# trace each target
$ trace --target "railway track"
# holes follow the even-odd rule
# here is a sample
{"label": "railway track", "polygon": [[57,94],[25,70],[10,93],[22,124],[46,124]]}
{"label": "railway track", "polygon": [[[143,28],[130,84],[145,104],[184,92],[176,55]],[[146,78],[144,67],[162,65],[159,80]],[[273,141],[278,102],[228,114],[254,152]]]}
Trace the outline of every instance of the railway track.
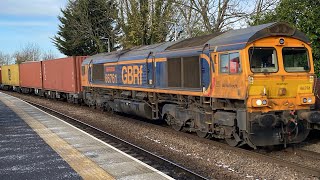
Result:
{"label": "railway track", "polygon": [[[148,151],[134,145],[126,141],[109,134],[90,125],[71,117],[39,104],[37,104],[27,100],[23,100],[35,106],[76,126],[112,145],[123,151],[161,171],[176,179],[209,179],[206,177],[202,176],[187,169],[179,165],[154,154]],[[306,175],[310,175],[314,177],[320,177],[320,168],[314,168],[303,165],[298,162],[294,162],[279,158],[263,153],[245,149],[232,147],[224,143],[216,141],[210,141],[218,147],[238,153],[242,155],[259,159],[262,162],[267,162],[279,165],[283,167],[287,167],[296,171],[304,173]],[[296,147],[292,149],[287,148],[288,153],[293,153],[318,159],[320,158],[320,154],[313,152],[307,151]]]}
{"label": "railway track", "polygon": [[[110,134],[88,124],[67,115],[61,113],[54,110],[38,104],[28,101],[26,102],[64,120],[73,125],[89,133],[111,145],[144,162],[176,179],[208,179],[177,164],[166,159],[156,155],[133,144]],[[219,147],[223,146],[223,148],[238,152],[243,153],[251,157],[255,157],[271,163],[274,163],[284,167],[288,167],[312,176],[320,177],[320,168],[318,169],[307,166],[268,155],[249,150],[238,148],[231,147],[226,144],[219,142],[215,142]],[[300,149],[293,149],[294,152],[304,156],[309,156],[320,159],[320,154]]]}
{"label": "railway track", "polygon": [[[247,153],[269,162],[278,164],[285,167],[291,168],[299,172],[305,173],[305,174],[320,178],[320,167],[318,168],[311,167],[301,164],[298,163],[300,162],[294,162],[286,160],[282,158],[275,157],[268,155],[256,152],[250,151],[245,152]],[[297,149],[293,150],[288,150],[292,153],[298,154],[302,156],[308,156],[310,157],[313,152],[307,151],[300,149]],[[317,152],[317,156],[319,157],[319,155]]]}
{"label": "railway track", "polygon": [[49,108],[33,102],[27,101],[26,102],[44,111],[65,121],[86,132],[107,143],[128,154],[155,168],[164,173],[176,179],[186,179],[190,180],[205,179],[209,179],[203,176],[188,169],[182,166],[164,158],[152,153],[133,144],[113,135],[99,129],[81,121],[69,116]]}
{"label": "railway track", "polygon": [[320,153],[315,152],[306,150],[300,148],[296,148],[294,147],[287,150],[292,151],[290,152],[294,153],[300,156],[304,156],[319,160],[320,162]]}

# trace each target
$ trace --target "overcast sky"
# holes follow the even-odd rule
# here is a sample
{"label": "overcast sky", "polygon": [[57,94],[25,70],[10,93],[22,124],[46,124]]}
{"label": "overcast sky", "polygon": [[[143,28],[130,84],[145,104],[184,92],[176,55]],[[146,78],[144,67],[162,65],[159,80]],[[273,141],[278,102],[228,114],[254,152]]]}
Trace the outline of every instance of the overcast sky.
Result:
{"label": "overcast sky", "polygon": [[12,53],[28,43],[35,43],[44,51],[50,50],[59,56],[63,56],[55,47],[51,41],[50,37],[51,38],[57,33],[59,21],[57,17],[60,13],[60,8],[64,8],[67,4],[67,0],[0,0],[0,51],[6,53]]}

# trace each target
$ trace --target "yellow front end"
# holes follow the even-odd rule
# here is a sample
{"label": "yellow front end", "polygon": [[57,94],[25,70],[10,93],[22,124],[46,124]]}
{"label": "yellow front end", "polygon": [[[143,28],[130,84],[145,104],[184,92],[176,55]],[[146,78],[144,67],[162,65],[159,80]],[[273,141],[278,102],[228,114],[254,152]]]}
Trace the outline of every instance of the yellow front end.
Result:
{"label": "yellow front end", "polygon": [[306,75],[296,75],[292,76],[288,75],[271,75],[260,75],[250,76],[248,79],[249,83],[248,92],[248,100],[247,102],[248,112],[263,112],[265,113],[271,111],[284,111],[288,110],[293,111],[304,109],[310,109],[311,105],[314,105],[315,101],[315,96],[313,91],[314,87],[314,75],[304,74]]}
{"label": "yellow front end", "polygon": [[17,64],[13,64],[15,65],[4,65],[0,68],[2,68],[1,72],[2,78],[2,84],[8,86],[20,86],[19,75],[19,65]]}
{"label": "yellow front end", "polygon": [[314,85],[315,79],[312,55],[310,45],[296,39],[285,37],[273,37],[256,41],[246,48],[249,61],[248,76],[247,104],[248,112],[262,112],[264,113],[272,111],[293,111],[309,109],[313,105],[315,104]]}
{"label": "yellow front end", "polygon": [[314,86],[315,79],[313,63],[310,45],[299,40],[288,37],[270,37],[255,41],[246,48],[247,69],[247,95],[246,104],[248,115],[247,128],[249,132],[249,137],[254,144],[263,145],[294,143],[303,141],[309,133],[308,124],[318,120],[320,115],[319,113],[311,110],[315,103]]}

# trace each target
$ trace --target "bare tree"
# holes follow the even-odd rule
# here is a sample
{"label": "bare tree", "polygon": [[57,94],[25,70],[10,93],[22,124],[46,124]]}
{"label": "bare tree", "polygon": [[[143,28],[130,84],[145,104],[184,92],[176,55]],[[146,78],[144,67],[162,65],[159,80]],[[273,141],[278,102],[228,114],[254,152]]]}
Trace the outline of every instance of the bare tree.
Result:
{"label": "bare tree", "polygon": [[244,9],[245,4],[240,0],[176,0],[175,2],[180,10],[180,14],[182,14],[183,20],[186,26],[189,35],[196,35],[196,33],[192,33],[195,23],[200,26],[196,26],[196,32],[200,30],[204,33],[209,33],[220,32],[223,30],[231,28],[233,24],[234,24],[245,18],[247,15],[245,7]]}
{"label": "bare tree", "polygon": [[7,53],[0,52],[0,65],[7,65],[12,63],[12,58],[10,54],[5,54]]}
{"label": "bare tree", "polygon": [[57,58],[57,55],[55,54],[50,50],[49,50],[45,52],[43,52],[41,57],[43,57],[40,59],[45,60],[49,60]]}
{"label": "bare tree", "polygon": [[248,24],[248,19],[252,19],[253,16],[260,16],[269,11],[271,11],[275,8],[279,1],[280,0],[175,0],[176,10],[175,18],[179,21],[184,30],[184,37],[192,37],[197,36],[203,34],[219,32],[224,31],[230,29],[238,28]]}
{"label": "bare tree", "polygon": [[[181,36],[186,38],[200,35],[206,31],[204,30],[203,26],[198,22],[201,21],[201,16],[192,8],[190,8],[194,5],[188,0],[181,0],[177,3],[176,4],[176,11],[174,12],[178,12],[175,17],[175,19],[179,19],[179,25],[183,27],[183,32]],[[189,1],[190,3],[190,7],[187,7],[187,8],[183,5],[180,4],[188,4]]]}
{"label": "bare tree", "polygon": [[279,0],[255,0],[255,8],[253,12],[254,14],[258,15],[262,13],[265,13],[272,10],[276,7],[279,2]]}
{"label": "bare tree", "polygon": [[15,63],[19,64],[23,62],[30,61],[39,61],[41,56],[41,51],[38,45],[34,43],[29,43],[25,45],[21,48],[21,50],[16,51],[13,55],[14,60],[15,58]]}
{"label": "bare tree", "polygon": [[266,14],[274,10],[280,1],[281,0],[253,0],[255,1],[255,5],[253,10],[252,11],[248,16],[248,18],[251,20],[248,20],[249,24],[256,24],[257,19],[258,20]]}

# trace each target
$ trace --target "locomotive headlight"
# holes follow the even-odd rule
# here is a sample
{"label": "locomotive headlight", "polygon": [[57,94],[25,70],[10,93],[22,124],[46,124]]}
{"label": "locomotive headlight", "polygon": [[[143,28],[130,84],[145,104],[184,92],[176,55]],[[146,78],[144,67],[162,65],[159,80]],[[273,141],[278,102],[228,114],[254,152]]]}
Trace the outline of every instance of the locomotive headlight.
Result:
{"label": "locomotive headlight", "polygon": [[303,98],[303,103],[307,103],[307,98]]}
{"label": "locomotive headlight", "polygon": [[261,106],[262,104],[262,100],[258,99],[257,101],[256,99],[256,105]]}
{"label": "locomotive headlight", "polygon": [[311,97],[304,97],[301,99],[303,104],[310,104],[314,102],[314,99]]}
{"label": "locomotive headlight", "polygon": [[267,105],[267,100],[263,100],[262,103],[263,105]]}
{"label": "locomotive headlight", "polygon": [[308,98],[307,101],[309,103],[313,102],[312,101],[312,98]]}
{"label": "locomotive headlight", "polygon": [[285,42],[284,38],[280,38],[279,40],[279,44],[282,45],[284,45]]}
{"label": "locomotive headlight", "polygon": [[264,107],[268,105],[268,100],[266,99],[252,99],[252,106],[255,107]]}

